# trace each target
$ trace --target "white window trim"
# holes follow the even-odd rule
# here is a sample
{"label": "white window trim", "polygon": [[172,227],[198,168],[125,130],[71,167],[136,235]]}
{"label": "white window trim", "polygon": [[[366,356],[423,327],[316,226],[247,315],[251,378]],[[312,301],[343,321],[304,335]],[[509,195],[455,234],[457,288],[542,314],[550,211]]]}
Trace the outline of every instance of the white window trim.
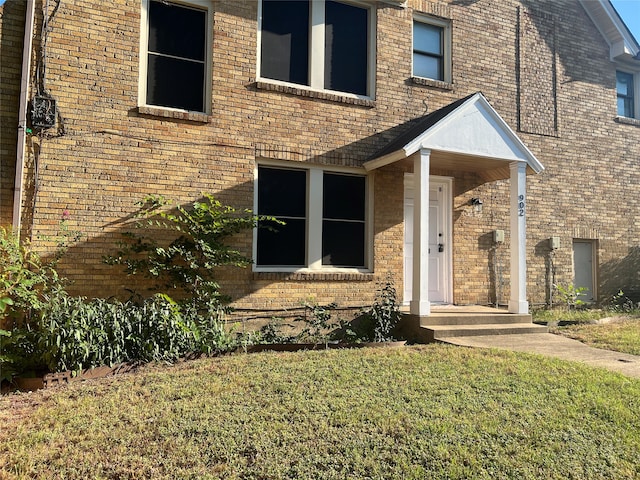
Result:
{"label": "white window trim", "polygon": [[621,115],[617,114],[617,84],[616,87],[616,113],[619,118],[627,118],[640,119],[640,71],[631,70],[627,68],[621,67],[616,66],[616,72],[621,71],[619,72],[626,73],[632,75],[633,81],[634,117],[628,117]]}
{"label": "white window trim", "polygon": [[[449,84],[452,83],[452,34],[451,21],[443,19],[436,18],[422,14],[415,14],[411,26],[411,46],[411,67],[412,77],[417,78],[421,78],[434,81],[441,81]],[[422,23],[442,28],[443,30],[443,78],[442,80],[419,76],[414,73],[414,56],[413,52],[414,38],[414,22]]]}
{"label": "white window trim", "polygon": [[[179,112],[188,112],[187,110],[150,104],[146,103],[147,93],[147,84],[148,44],[149,28],[148,11],[150,0],[141,0],[140,48],[140,62],[138,87],[138,107],[149,107],[160,110]],[[213,43],[213,5],[212,0],[167,0],[171,3],[202,9],[207,11],[207,28],[205,70],[204,111],[195,113],[211,114],[211,95],[212,67],[213,61],[212,57]]]}
{"label": "white window trim", "polygon": [[324,20],[325,12],[325,0],[311,0],[310,17],[310,33],[309,52],[310,64],[309,81],[311,85],[305,85],[261,77],[262,13],[263,0],[260,0],[258,4],[257,60],[257,81],[271,84],[291,87],[303,90],[328,93],[344,97],[370,100],[375,98],[376,60],[376,10],[374,5],[363,1],[339,0],[339,2],[365,8],[368,13],[368,48],[367,95],[361,95],[333,90],[324,88],[324,56],[325,24]]}
{"label": "white window trim", "polygon": [[[259,166],[268,167],[276,167],[301,170],[307,170],[307,212],[306,249],[307,267],[287,267],[259,266],[254,262],[252,266],[253,272],[315,273],[371,273],[373,262],[373,241],[374,237],[373,222],[373,174],[361,168],[301,164],[297,162],[292,162],[260,159],[256,164],[254,170],[254,212],[258,212],[258,170]],[[365,258],[365,268],[349,267],[331,267],[322,265],[322,224],[323,172],[360,175],[365,178]],[[257,227],[253,232],[253,243],[252,252],[253,258],[257,259]]]}

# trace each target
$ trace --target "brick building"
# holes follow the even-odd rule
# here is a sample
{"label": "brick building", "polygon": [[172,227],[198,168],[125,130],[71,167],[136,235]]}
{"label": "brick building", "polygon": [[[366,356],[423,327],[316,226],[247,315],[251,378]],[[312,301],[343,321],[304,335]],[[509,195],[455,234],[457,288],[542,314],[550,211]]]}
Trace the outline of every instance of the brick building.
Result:
{"label": "brick building", "polygon": [[287,221],[277,233],[260,231],[237,238],[238,245],[257,262],[252,268],[221,272],[221,284],[240,311],[272,311],[297,305],[308,297],[349,307],[370,303],[378,280],[390,273],[413,314],[429,315],[431,303],[506,305],[513,314],[553,300],[553,283],[586,286],[588,299],[603,300],[620,290],[640,296],[640,47],[607,0],[423,0],[278,2],[263,0],[116,0],[108,2],[77,0],[9,0],[0,8],[1,74],[1,223],[14,225],[46,255],[63,216],[84,238],[70,249],[60,268],[80,294],[120,296],[132,281],[101,261],[103,256],[114,251],[138,200],[151,192],[189,203],[208,191],[227,204],[277,216]]}

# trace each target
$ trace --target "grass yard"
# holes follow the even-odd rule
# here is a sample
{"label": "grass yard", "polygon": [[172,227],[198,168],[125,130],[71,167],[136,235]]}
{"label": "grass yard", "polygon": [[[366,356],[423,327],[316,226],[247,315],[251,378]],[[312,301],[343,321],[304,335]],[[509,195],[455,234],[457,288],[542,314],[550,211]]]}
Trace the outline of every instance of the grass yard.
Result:
{"label": "grass yard", "polygon": [[571,325],[552,327],[551,332],[575,339],[594,347],[617,351],[635,355],[640,355],[640,318],[627,318],[604,323],[580,323]]}
{"label": "grass yard", "polygon": [[151,365],[134,374],[74,384],[69,387],[0,397],[0,478],[39,479],[443,479],[637,479],[640,475],[640,381],[605,371],[536,356],[438,345],[391,349],[363,349],[239,355],[190,361],[171,366]]}

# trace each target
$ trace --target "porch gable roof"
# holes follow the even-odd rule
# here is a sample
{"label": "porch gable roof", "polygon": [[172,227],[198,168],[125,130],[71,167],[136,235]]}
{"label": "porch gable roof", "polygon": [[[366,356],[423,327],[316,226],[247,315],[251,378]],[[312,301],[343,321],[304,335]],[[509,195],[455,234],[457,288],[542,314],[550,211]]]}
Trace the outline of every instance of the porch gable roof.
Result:
{"label": "porch gable roof", "polygon": [[411,121],[415,124],[363,164],[366,170],[373,170],[409,157],[424,147],[433,151],[507,162],[524,161],[532,172],[539,173],[543,171],[544,167],[484,97],[481,92],[477,92],[418,119]]}

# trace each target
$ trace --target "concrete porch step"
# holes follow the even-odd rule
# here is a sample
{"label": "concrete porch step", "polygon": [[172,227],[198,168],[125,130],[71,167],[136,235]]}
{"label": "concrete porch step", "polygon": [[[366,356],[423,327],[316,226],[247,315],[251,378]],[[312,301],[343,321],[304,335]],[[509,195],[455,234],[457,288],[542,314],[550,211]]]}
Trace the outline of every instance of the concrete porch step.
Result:
{"label": "concrete porch step", "polygon": [[547,326],[537,325],[530,322],[524,323],[511,323],[507,324],[501,323],[474,324],[456,325],[435,325],[423,326],[422,328],[426,330],[427,335],[431,340],[446,341],[447,338],[454,337],[479,336],[496,335],[521,334],[546,333],[548,332]]}
{"label": "concrete porch step", "polygon": [[494,324],[514,324],[531,323],[532,319],[531,314],[510,314],[506,312],[492,313],[477,313],[433,312],[429,317],[420,317],[420,327],[426,327],[440,325],[471,325]]}
{"label": "concrete porch step", "polygon": [[513,314],[504,309],[481,306],[450,306],[433,308],[429,316],[421,316],[405,313],[396,331],[398,338],[405,338],[413,342],[422,343],[427,343],[435,341],[444,341],[448,338],[498,335],[546,333],[548,330],[546,326],[537,325],[532,323],[532,318],[530,314]]}

